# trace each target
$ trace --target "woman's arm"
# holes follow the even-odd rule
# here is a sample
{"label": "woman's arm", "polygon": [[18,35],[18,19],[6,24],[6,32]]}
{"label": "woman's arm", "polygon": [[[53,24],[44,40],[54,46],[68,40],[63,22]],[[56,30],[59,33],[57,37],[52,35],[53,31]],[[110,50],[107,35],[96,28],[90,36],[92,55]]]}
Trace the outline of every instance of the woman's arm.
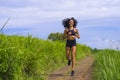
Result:
{"label": "woman's arm", "polygon": [[78,29],[76,29],[76,33],[75,35],[79,40],[80,37],[80,33],[79,35]]}
{"label": "woman's arm", "polygon": [[67,30],[65,28],[63,35],[63,39],[66,39],[67,37]]}

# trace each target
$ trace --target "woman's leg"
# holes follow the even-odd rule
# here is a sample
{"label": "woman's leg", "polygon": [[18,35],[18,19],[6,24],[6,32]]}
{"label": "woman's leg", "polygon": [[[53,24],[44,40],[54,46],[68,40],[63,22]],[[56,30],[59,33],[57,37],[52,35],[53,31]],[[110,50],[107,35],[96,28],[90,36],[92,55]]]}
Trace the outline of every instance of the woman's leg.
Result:
{"label": "woman's leg", "polygon": [[67,60],[71,60],[70,53],[70,47],[66,47],[66,58]]}
{"label": "woman's leg", "polygon": [[68,66],[71,64],[71,60],[70,49],[71,51],[70,47],[66,47],[66,58],[68,61]]}
{"label": "woman's leg", "polygon": [[76,59],[76,46],[73,46],[72,49],[71,59],[72,61],[72,71],[74,71]]}

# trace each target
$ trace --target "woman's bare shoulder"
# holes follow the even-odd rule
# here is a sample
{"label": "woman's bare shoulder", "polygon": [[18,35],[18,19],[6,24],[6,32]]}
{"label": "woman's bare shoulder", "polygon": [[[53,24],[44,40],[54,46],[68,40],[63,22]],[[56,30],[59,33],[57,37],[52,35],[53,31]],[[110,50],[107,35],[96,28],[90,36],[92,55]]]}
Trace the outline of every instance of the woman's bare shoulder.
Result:
{"label": "woman's bare shoulder", "polygon": [[78,32],[78,28],[74,28],[75,33],[77,30]]}

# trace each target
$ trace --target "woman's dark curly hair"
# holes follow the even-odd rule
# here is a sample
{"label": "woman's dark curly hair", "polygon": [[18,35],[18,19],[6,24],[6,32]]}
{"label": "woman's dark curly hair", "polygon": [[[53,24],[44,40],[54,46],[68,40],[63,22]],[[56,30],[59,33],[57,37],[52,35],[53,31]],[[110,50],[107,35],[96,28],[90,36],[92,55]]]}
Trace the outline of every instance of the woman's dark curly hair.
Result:
{"label": "woman's dark curly hair", "polygon": [[66,18],[62,20],[62,25],[63,23],[64,28],[69,28],[69,21],[72,20],[74,21],[74,23],[73,27],[76,28],[78,22],[77,21],[77,20],[72,17],[73,18]]}

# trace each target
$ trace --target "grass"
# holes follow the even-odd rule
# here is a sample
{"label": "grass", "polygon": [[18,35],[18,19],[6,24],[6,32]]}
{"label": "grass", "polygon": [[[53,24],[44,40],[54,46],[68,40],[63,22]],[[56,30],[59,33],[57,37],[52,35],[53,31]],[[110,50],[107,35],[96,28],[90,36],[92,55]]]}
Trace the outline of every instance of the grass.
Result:
{"label": "grass", "polygon": [[[0,80],[46,80],[49,72],[51,72],[61,67],[66,65],[67,64],[65,54],[65,42],[57,41],[52,41],[44,40],[37,38],[35,38],[30,35],[26,36],[28,37],[13,35],[14,36],[9,36],[1,34],[0,35]],[[88,47],[84,45],[78,44],[77,47],[77,52],[76,56],[77,60],[81,59],[81,58],[90,54],[91,54],[91,48]]]}
{"label": "grass", "polygon": [[96,58],[95,64],[94,75],[94,80],[120,80],[120,51],[111,50],[107,49],[103,50],[102,50],[97,53],[95,58]]}

